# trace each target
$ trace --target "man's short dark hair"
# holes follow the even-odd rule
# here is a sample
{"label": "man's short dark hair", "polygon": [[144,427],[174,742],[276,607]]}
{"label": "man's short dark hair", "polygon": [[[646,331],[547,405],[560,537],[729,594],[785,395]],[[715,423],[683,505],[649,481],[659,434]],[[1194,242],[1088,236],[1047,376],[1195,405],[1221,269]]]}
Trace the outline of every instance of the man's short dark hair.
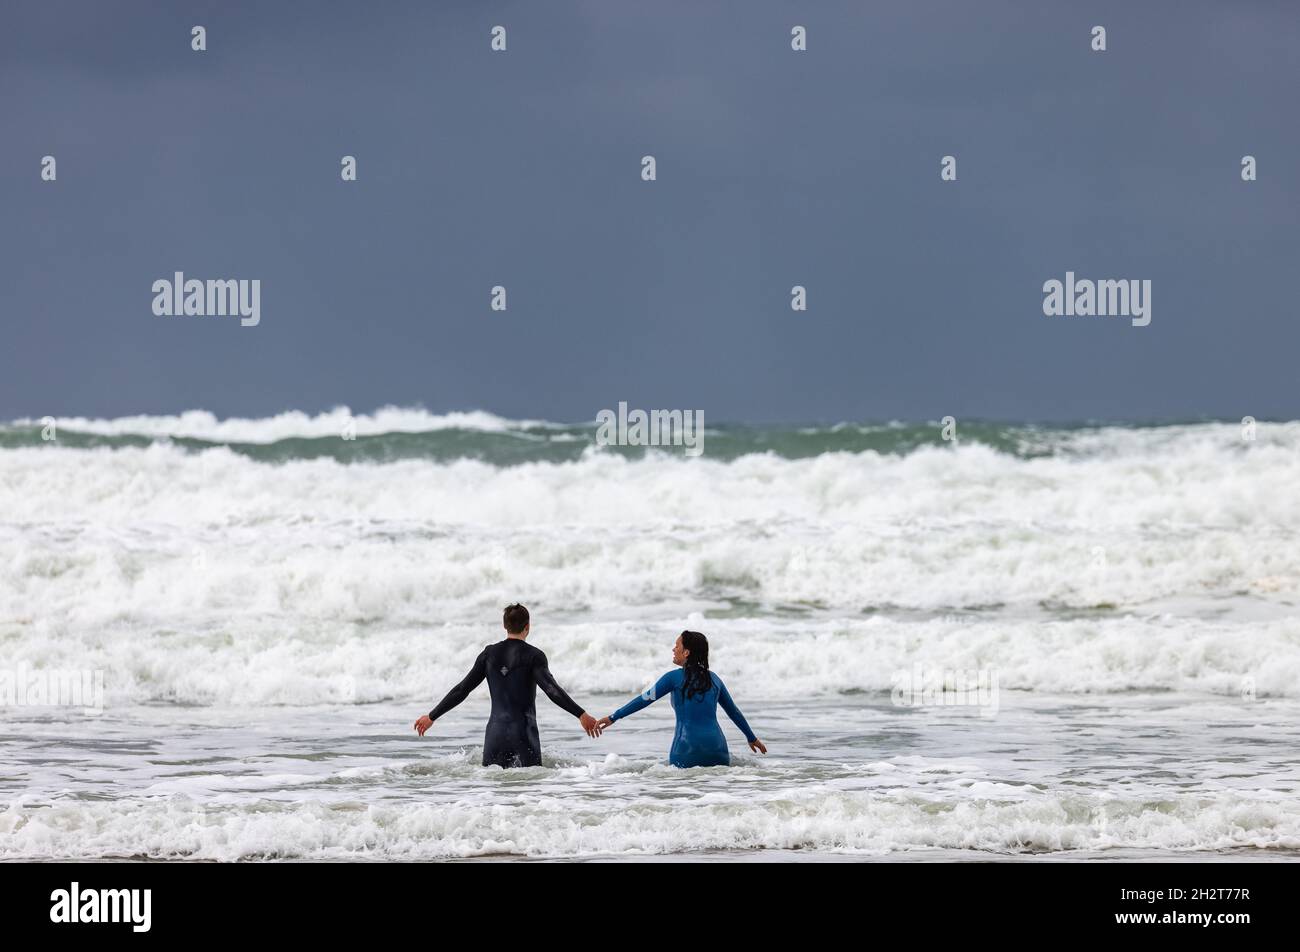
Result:
{"label": "man's short dark hair", "polygon": [[503,614],[503,621],[505,629],[511,634],[521,634],[529,625],[529,612],[523,605],[515,603],[505,607]]}

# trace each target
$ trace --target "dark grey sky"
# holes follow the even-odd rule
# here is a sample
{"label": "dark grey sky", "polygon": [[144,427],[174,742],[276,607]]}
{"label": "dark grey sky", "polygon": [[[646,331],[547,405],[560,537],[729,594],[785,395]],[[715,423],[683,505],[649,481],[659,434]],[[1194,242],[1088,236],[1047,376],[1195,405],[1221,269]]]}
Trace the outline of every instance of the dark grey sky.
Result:
{"label": "dark grey sky", "polygon": [[[677,2],[77,3],[23,0],[0,11],[0,417],[213,411],[223,416],[419,404],[435,410],[482,408],[509,415],[579,421],[615,405],[702,409],[707,421],[890,418],[1123,419],[1300,417],[1297,315],[1300,6],[1292,2]],[[179,269],[191,277],[262,279],[262,324],[153,316],[151,283]],[[1070,270],[1082,277],[1152,279],[1153,322],[1044,317],[1041,284]],[[791,25],[808,26],[809,52],[789,50]],[[958,182],[939,181],[941,155],[958,156]],[[358,156],[359,182],[339,180],[342,155]],[[791,285],[809,288],[809,311],[790,311]],[[1259,181],[1240,181],[1241,155],[1258,157]],[[657,156],[659,181],[640,181],[641,155]],[[492,285],[508,287],[509,311],[489,310]],[[209,51],[190,51],[190,27],[207,26]],[[489,51],[489,30],[506,25],[509,51]],[[1107,26],[1108,52],[1089,50],[1092,25]],[[39,161],[55,154],[59,181],[40,182]]]}

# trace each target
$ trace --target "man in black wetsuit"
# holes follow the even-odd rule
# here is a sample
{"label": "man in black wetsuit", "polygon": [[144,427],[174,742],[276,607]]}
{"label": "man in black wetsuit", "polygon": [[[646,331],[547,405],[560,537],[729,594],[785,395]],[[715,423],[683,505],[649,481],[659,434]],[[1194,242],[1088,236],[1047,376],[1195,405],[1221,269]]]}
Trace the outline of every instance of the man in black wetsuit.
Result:
{"label": "man in black wetsuit", "polygon": [[483,764],[512,767],[541,765],[541,748],[535,709],[536,688],[540,687],[554,703],[580,719],[582,727],[590,737],[599,737],[601,730],[596,719],[587,713],[567,695],[550,674],[545,653],[525,642],[530,631],[529,614],[524,606],[515,603],[504,610],[503,619],[507,639],[484,648],[468,675],[430,712],[416,721],[414,727],[421,737],[440,716],[458,705],[486,678],[489,686],[492,707],[484,738]]}

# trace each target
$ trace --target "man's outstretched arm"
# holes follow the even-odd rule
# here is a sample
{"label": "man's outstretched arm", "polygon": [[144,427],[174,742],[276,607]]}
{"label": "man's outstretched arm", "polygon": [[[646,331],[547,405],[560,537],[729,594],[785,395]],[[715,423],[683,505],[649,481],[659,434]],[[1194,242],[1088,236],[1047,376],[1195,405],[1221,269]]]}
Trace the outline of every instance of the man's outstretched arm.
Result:
{"label": "man's outstretched arm", "polygon": [[584,731],[590,736],[597,737],[600,733],[596,719],[587,713],[558,685],[550,671],[545,654],[539,651],[539,656],[533,668],[534,679],[537,686],[558,706],[579,718]]}
{"label": "man's outstretched arm", "polygon": [[414,727],[421,737],[438,718],[464,701],[467,696],[486,678],[486,648],[477,658],[471,670],[461,682],[451,689],[441,702],[428,714],[418,719]]}

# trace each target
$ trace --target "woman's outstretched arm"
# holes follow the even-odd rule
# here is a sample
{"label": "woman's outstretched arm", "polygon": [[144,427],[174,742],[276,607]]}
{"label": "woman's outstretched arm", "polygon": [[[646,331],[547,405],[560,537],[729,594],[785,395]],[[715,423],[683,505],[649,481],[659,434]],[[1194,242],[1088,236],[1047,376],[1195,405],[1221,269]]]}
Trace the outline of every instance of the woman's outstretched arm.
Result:
{"label": "woman's outstretched arm", "polygon": [[760,748],[765,754],[766,748],[752,731],[743,715],[732,699],[725,685],[716,673],[711,673],[719,689],[718,703],[737,727],[741,730],[752,750]]}
{"label": "woman's outstretched arm", "polygon": [[605,720],[611,723],[642,709],[670,692],[680,683],[681,675],[680,669],[664,674],[653,686],[609,716]]}

